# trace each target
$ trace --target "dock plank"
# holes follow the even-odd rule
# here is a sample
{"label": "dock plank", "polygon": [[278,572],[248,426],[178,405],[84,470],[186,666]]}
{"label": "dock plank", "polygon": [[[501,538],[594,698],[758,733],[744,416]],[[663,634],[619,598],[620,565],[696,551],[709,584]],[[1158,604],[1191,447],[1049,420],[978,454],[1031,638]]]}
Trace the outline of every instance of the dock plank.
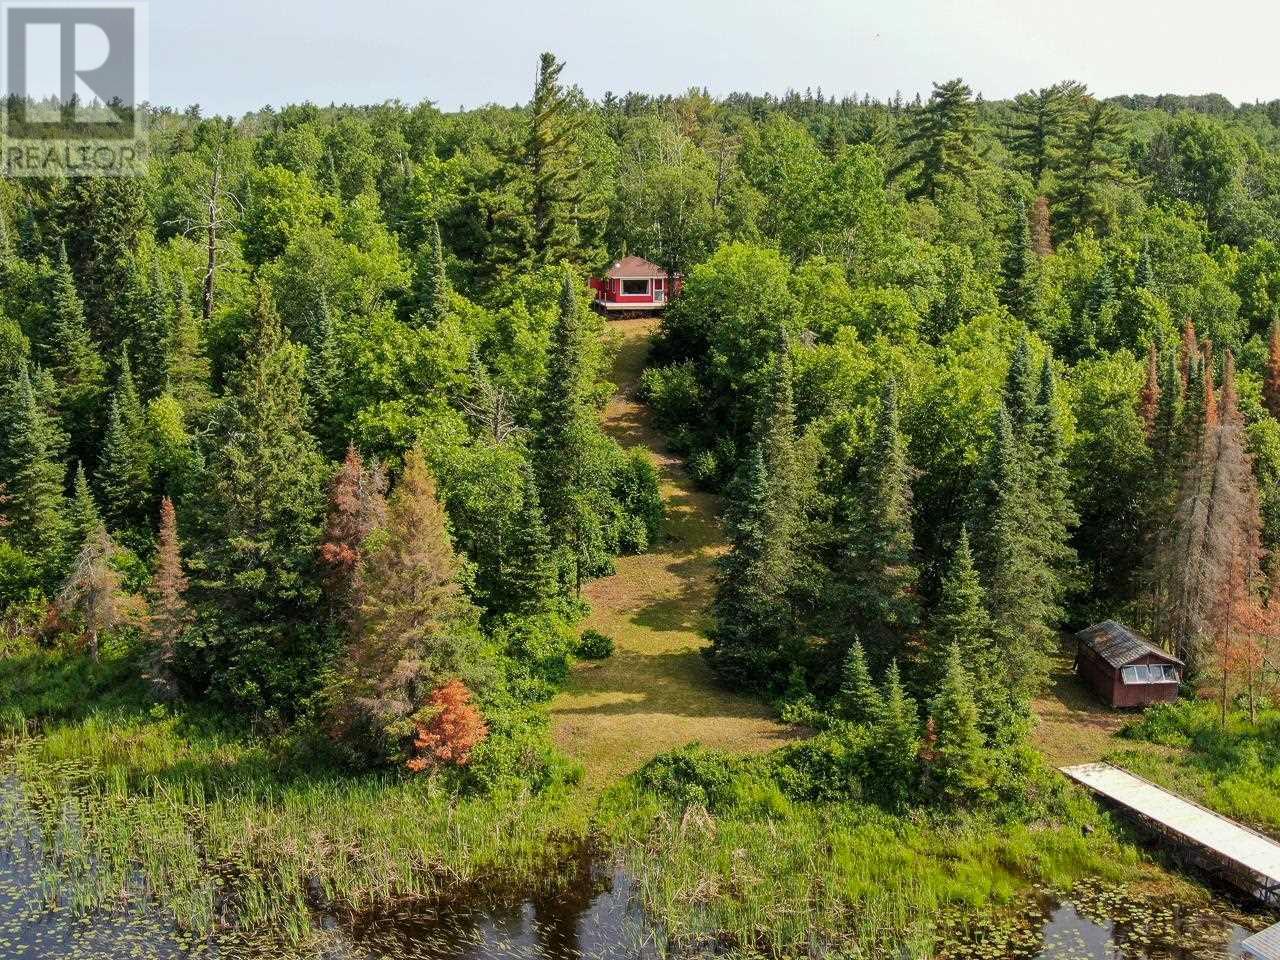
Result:
{"label": "dock plank", "polygon": [[1092,763],[1060,768],[1062,772],[1073,780],[1184,838],[1207,849],[1270,882],[1272,886],[1280,883],[1280,844],[1269,838],[1122,769],[1106,763]]}

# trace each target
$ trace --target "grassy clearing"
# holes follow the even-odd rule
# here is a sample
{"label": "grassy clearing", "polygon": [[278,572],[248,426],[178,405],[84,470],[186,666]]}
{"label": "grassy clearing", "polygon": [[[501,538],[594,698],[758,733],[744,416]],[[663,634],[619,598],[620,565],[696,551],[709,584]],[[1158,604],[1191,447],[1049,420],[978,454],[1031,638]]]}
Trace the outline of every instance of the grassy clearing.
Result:
{"label": "grassy clearing", "polygon": [[1065,644],[1053,661],[1049,686],[1033,703],[1037,724],[1033,734],[1033,742],[1053,767],[1101,760],[1116,747],[1118,734],[1135,718],[1135,714],[1111,709],[1101,702],[1077,677],[1073,668],[1074,640]]}
{"label": "grassy clearing", "polygon": [[603,415],[605,430],[626,447],[647,447],[657,465],[668,513],[663,539],[644,555],[619,558],[616,575],[590,584],[585,591],[593,611],[584,625],[612,636],[618,647],[610,660],[577,665],[564,692],[551,705],[556,743],[585,764],[588,784],[599,790],[631,772],[657,754],[696,741],[731,752],[762,752],[790,739],[789,729],[775,721],[767,705],[733,694],[717,685],[701,653],[712,593],[715,558],[726,549],[716,497],[696,490],[677,459],[665,452],[662,437],[652,424],[647,409],[630,396],[644,367],[657,320],[648,318],[611,323],[621,341],[612,377],[619,389]]}

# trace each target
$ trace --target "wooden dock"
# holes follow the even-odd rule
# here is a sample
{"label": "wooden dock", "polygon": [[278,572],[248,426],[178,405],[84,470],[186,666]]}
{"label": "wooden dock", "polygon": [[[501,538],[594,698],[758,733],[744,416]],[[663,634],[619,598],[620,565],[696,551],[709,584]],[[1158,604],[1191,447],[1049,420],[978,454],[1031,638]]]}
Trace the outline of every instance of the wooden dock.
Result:
{"label": "wooden dock", "polygon": [[1151,828],[1189,850],[1201,864],[1265,902],[1280,903],[1280,843],[1120,768],[1103,762],[1061,768],[1063,773],[1100,796],[1116,804]]}

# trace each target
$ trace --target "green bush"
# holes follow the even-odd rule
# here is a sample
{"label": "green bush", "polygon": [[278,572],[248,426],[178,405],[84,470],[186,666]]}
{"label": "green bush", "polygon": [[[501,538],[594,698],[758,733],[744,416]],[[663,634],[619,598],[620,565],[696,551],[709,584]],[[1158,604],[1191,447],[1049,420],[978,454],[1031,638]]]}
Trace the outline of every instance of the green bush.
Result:
{"label": "green bush", "polygon": [[812,802],[833,802],[861,799],[866,733],[856,727],[837,734],[826,734],[781,749],[770,757],[771,771],[781,790],[791,799]]}
{"label": "green bush", "polygon": [[633,554],[646,551],[660,536],[665,513],[657,471],[647,451],[636,447],[630,451],[616,468],[613,493],[623,512],[619,525],[617,546],[620,553]]}
{"label": "green bush", "polygon": [[579,658],[589,660],[604,660],[613,655],[615,647],[614,639],[594,629],[586,629],[580,636],[576,650],[576,654]]}
{"label": "green bush", "polygon": [[679,807],[699,804],[714,812],[732,807],[736,798],[734,782],[743,762],[706,748],[699,744],[692,745],[658,756],[641,769],[638,776],[641,788]]}
{"label": "green bush", "polygon": [[528,617],[504,616],[493,627],[492,634],[495,641],[507,654],[508,683],[513,697],[520,702],[543,702],[553,697],[568,677],[570,653],[576,648],[576,640],[568,625],[561,617],[550,613]]}
{"label": "green bush", "polygon": [[660,425],[667,430],[678,425],[698,422],[703,412],[703,403],[694,365],[690,360],[670,366],[646,369],[641,378],[641,397],[651,406]]}

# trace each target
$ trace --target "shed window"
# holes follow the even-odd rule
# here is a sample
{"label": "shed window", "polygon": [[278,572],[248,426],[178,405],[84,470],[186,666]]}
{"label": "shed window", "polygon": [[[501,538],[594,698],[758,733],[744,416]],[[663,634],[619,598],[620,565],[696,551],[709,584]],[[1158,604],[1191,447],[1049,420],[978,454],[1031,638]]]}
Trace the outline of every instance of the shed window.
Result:
{"label": "shed window", "polygon": [[622,295],[648,295],[650,292],[650,279],[622,279]]}
{"label": "shed window", "polygon": [[1122,679],[1125,684],[1141,684],[1171,682],[1179,682],[1178,671],[1174,666],[1154,664],[1152,665],[1137,665],[1124,667],[1122,671]]}

